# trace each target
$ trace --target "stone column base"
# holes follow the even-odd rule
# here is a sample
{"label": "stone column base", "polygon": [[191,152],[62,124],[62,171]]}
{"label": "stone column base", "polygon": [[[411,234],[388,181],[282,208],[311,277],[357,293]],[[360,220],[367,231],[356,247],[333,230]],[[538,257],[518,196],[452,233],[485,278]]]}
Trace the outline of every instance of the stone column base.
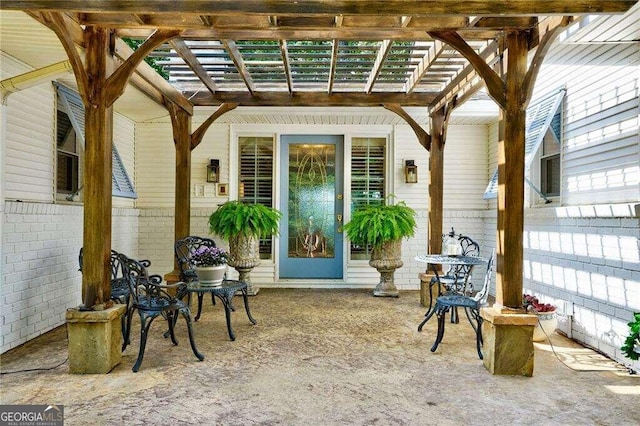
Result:
{"label": "stone column base", "polygon": [[68,332],[68,346],[70,372],[74,374],[106,374],[122,361],[122,342],[121,319],[126,309],[126,305],[116,304],[111,308],[101,311],[81,311],[77,309],[70,309],[66,311],[66,317]]}
{"label": "stone column base", "polygon": [[427,272],[425,273],[419,273],[420,285],[420,304],[425,307],[429,307],[429,293],[431,290],[431,293],[433,304],[435,304],[435,301],[438,296],[438,288],[435,284],[430,290],[430,283],[432,278],[435,277],[435,274],[431,272]]}
{"label": "stone column base", "polygon": [[534,326],[538,323],[535,315],[520,313],[507,313],[496,307],[481,308],[481,315],[484,321],[482,326],[484,365],[487,370],[495,375],[518,375],[532,377],[534,364],[534,350],[532,338]]}

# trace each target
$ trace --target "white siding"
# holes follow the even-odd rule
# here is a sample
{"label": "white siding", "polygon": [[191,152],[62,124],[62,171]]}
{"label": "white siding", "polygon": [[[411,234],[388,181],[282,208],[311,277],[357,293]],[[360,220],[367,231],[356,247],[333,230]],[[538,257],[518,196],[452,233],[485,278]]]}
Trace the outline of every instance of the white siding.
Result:
{"label": "white siding", "polygon": [[[429,202],[428,187],[430,178],[429,173],[429,152],[419,143],[414,131],[407,125],[395,125],[393,130],[395,154],[395,161],[393,165],[393,174],[395,182],[395,187],[392,192],[397,198],[397,200],[404,200],[411,207],[418,211],[426,211],[429,207]],[[414,160],[415,164],[418,168],[418,184],[406,184],[404,174],[405,160]]]}
{"label": "white siding", "polygon": [[483,196],[487,181],[487,150],[488,126],[462,126],[454,125],[448,127],[444,153],[444,209],[464,210],[486,209],[487,203]]}
{"label": "white siding", "polygon": [[[55,94],[51,83],[45,83],[9,95],[7,105],[5,150],[4,195],[7,199],[27,201],[53,202],[55,150],[53,137],[55,110]],[[27,72],[32,70],[4,53],[1,57],[1,78],[6,78]]]}
{"label": "white siding", "polygon": [[[135,158],[134,152],[135,138],[135,123],[122,115],[114,113],[113,134],[113,142],[116,147],[130,179],[133,183],[135,189],[136,185],[134,172]],[[134,203],[133,199],[118,197],[113,197],[113,207],[133,207]]]}
{"label": "white siding", "polygon": [[175,150],[172,133],[171,124],[167,122],[146,122],[136,124],[136,136],[135,157],[137,158],[135,174],[136,190],[138,195],[137,204],[138,208],[173,207],[175,198]]}
{"label": "white siding", "polygon": [[568,45],[552,49],[541,70],[534,97],[561,86],[567,87],[562,160],[562,186],[561,201],[563,205],[575,205],[597,203],[613,203],[632,202],[640,199],[640,147],[638,109],[640,62],[640,51],[638,44],[610,45],[597,45]]}

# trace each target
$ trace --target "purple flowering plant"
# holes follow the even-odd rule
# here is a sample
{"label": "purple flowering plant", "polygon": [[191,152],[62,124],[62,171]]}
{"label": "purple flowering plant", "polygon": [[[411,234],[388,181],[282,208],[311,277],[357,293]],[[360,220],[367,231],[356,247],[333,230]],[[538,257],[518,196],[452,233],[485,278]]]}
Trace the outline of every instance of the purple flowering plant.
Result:
{"label": "purple flowering plant", "polygon": [[191,257],[191,261],[194,266],[201,266],[201,267],[222,265],[227,263],[229,259],[229,254],[224,250],[220,248],[216,247],[203,246],[199,248],[193,253]]}

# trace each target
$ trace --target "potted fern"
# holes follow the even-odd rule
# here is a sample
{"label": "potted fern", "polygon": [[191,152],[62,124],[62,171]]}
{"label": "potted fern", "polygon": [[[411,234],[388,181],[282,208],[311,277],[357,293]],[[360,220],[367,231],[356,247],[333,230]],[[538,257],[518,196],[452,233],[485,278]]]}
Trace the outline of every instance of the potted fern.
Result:
{"label": "potted fern", "polygon": [[394,205],[381,204],[364,206],[355,210],[350,221],[344,228],[347,236],[352,243],[360,245],[370,245],[372,250],[369,265],[377,269],[381,276],[380,281],[373,292],[374,296],[385,297],[398,297],[399,293],[394,283],[394,273],[396,269],[403,266],[401,258],[401,244],[403,238],[412,237],[415,233],[416,223],[415,218],[416,212],[404,202],[400,202]]}
{"label": "potted fern", "polygon": [[252,204],[239,201],[227,201],[209,216],[209,229],[211,233],[215,234],[228,241],[230,258],[228,264],[236,269],[239,274],[239,280],[247,283],[247,292],[251,295],[256,295],[259,289],[253,286],[250,280],[250,271],[260,264],[259,247],[259,239],[273,235],[277,235],[281,213],[277,210],[261,204]]}

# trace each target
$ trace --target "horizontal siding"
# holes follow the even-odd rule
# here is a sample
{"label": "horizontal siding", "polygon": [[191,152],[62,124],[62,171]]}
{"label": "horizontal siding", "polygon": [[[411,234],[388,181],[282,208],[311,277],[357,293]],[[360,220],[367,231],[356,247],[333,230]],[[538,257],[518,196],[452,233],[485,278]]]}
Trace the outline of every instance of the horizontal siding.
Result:
{"label": "horizontal siding", "polygon": [[[28,201],[53,202],[54,162],[54,143],[53,138],[55,98],[53,88],[50,83],[45,83],[9,95],[7,103],[5,159],[4,165],[4,196],[8,199]],[[32,70],[9,56],[2,54],[0,64],[2,78],[18,75]]]}
{"label": "horizontal siding", "polygon": [[444,209],[462,210],[467,209],[474,210],[486,208],[487,204],[483,197],[488,180],[487,175],[487,148],[489,133],[489,127],[485,125],[471,126],[458,126],[454,125],[447,128],[447,135],[444,153]]}
{"label": "horizontal siding", "polygon": [[135,177],[136,190],[138,195],[137,204],[138,208],[169,207],[174,205],[175,193],[175,151],[172,134],[171,124],[167,122],[150,122],[148,123],[137,123],[136,128],[136,137],[135,156],[138,160],[136,164]]}
{"label": "horizontal siding", "polygon": [[[407,125],[396,125],[393,132],[395,155],[394,172],[395,187],[392,192],[397,198],[397,200],[404,200],[411,207],[418,210],[424,210],[429,208],[429,204],[428,185],[430,180],[429,171],[429,152],[419,143],[414,131]],[[418,170],[418,184],[409,184],[405,183],[404,170],[405,160],[414,160]]]}
{"label": "horizontal siding", "polygon": [[564,140],[562,156],[562,205],[572,205],[599,203],[620,203],[637,201],[640,197],[640,161],[638,83],[638,76],[640,72],[640,52],[636,44],[620,45],[569,45],[557,47],[551,50],[541,70],[534,96],[564,85],[567,89],[563,135]]}
{"label": "horizontal siding", "polygon": [[[134,188],[136,187],[135,177],[134,173],[135,169],[135,123],[129,119],[118,113],[114,113],[113,136],[113,142],[117,149],[120,157],[124,165],[130,180],[133,182]],[[113,207],[133,207],[135,203],[133,199],[118,197],[113,197]]]}

